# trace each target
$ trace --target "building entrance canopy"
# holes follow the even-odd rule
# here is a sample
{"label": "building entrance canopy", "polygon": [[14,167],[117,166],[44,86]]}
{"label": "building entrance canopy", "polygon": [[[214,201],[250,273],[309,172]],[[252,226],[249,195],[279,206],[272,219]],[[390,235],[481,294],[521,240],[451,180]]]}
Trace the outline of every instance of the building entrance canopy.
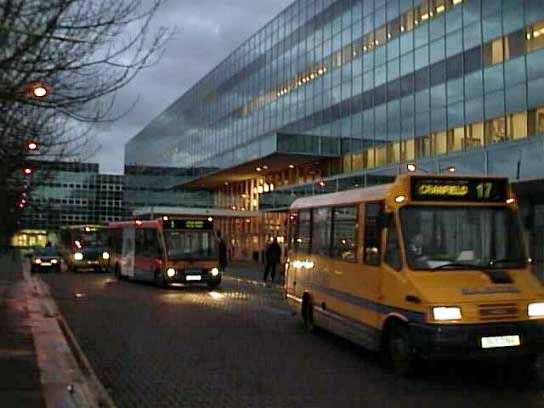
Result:
{"label": "building entrance canopy", "polygon": [[215,189],[225,184],[249,179],[265,174],[289,169],[289,166],[296,166],[322,159],[331,158],[340,158],[342,147],[337,138],[310,135],[277,133],[265,136],[246,146],[238,148],[234,151],[227,152],[218,157],[216,162],[209,162],[215,167],[221,168],[175,186],[176,188]]}

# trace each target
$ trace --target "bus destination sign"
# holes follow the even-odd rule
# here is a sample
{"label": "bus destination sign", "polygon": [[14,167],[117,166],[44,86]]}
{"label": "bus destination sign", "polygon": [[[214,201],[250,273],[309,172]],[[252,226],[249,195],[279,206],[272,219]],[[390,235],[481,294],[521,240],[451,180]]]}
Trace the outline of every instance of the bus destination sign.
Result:
{"label": "bus destination sign", "polygon": [[412,197],[413,201],[458,201],[489,202],[494,203],[505,202],[507,198],[507,179],[475,178],[444,178],[422,177],[412,177],[411,183]]}
{"label": "bus destination sign", "polygon": [[189,219],[174,219],[163,223],[163,229],[176,229],[197,230],[213,230],[213,222],[207,220]]}

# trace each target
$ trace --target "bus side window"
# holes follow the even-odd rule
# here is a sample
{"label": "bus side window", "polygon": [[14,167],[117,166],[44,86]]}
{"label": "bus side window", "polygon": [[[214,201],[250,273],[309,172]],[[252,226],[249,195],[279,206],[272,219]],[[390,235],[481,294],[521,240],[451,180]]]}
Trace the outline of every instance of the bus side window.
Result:
{"label": "bus side window", "polygon": [[399,242],[395,219],[394,214],[389,214],[389,218],[387,228],[387,244],[385,258],[385,262],[393,268],[398,271],[402,268],[402,263],[400,253]]}
{"label": "bus side window", "polygon": [[310,253],[311,247],[311,226],[312,214],[310,209],[302,210],[299,212],[297,233],[295,241],[295,248],[296,252]]}
{"label": "bus side window", "polygon": [[322,208],[314,209],[312,224],[312,253],[328,256],[330,255],[331,241],[331,208],[324,207]]}
{"label": "bus side window", "polygon": [[369,203],[365,204],[365,214],[364,245],[364,263],[371,265],[380,265],[381,253],[380,249],[381,243],[381,231],[382,227],[381,223],[383,211],[383,202],[377,203]]}
{"label": "bus side window", "polygon": [[146,252],[145,245],[144,229],[142,228],[136,228],[135,235],[135,254],[140,255],[144,254]]}

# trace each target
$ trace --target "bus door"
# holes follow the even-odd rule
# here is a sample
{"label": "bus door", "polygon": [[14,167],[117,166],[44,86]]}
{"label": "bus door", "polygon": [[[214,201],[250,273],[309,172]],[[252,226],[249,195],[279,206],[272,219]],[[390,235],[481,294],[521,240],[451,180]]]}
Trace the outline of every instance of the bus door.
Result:
{"label": "bus door", "polygon": [[[384,215],[384,201],[372,202],[363,204],[363,261],[361,278],[362,282],[358,287],[359,292],[358,295],[372,303],[379,304],[382,300],[381,291],[382,267],[381,263],[382,253],[382,231]],[[368,307],[362,314],[362,320],[370,326],[377,327],[379,319],[378,307]]]}
{"label": "bus door", "polygon": [[155,278],[156,263],[157,259],[162,259],[162,253],[157,228],[139,228],[136,230],[135,261],[135,266],[134,266],[136,278],[142,280],[153,281]]}
{"label": "bus door", "polygon": [[123,229],[123,241],[122,250],[121,269],[121,273],[123,276],[134,277],[134,269],[135,247],[135,227],[128,227]]}

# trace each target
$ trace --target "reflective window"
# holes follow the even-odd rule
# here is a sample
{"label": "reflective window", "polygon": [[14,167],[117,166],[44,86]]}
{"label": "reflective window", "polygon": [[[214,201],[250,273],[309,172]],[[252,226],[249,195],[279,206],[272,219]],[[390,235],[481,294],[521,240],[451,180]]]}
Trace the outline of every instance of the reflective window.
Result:
{"label": "reflective window", "polygon": [[331,208],[319,208],[313,210],[312,235],[312,253],[328,256],[330,252],[331,240]]}
{"label": "reflective window", "polygon": [[395,219],[392,213],[389,218],[387,229],[387,243],[385,257],[385,262],[389,265],[396,270],[400,270],[402,267],[401,255],[398,234],[397,232]]}
{"label": "reflective window", "polygon": [[354,205],[353,207],[341,207],[333,209],[332,249],[331,254],[333,258],[341,259],[347,261],[356,261],[357,237],[358,226],[357,217],[357,209]]}
{"label": "reflective window", "polygon": [[298,223],[297,234],[295,242],[295,250],[297,251],[309,253],[311,245],[311,210],[300,210],[298,218]]}
{"label": "reflective window", "polygon": [[381,226],[383,210],[383,203],[367,203],[365,206],[365,217],[364,240],[364,263],[372,265],[379,265],[381,256],[381,233],[382,229]]}

